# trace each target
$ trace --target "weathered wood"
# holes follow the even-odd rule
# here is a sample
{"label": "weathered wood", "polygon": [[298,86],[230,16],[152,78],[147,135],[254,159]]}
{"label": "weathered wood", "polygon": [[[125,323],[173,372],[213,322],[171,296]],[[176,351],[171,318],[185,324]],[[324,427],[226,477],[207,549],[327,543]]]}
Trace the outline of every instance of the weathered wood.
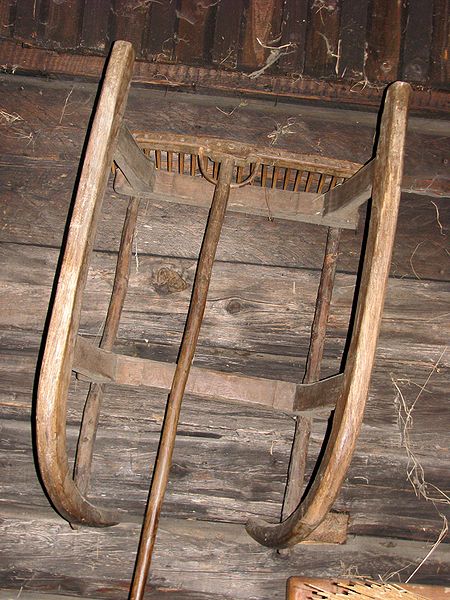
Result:
{"label": "weathered wood", "polygon": [[401,0],[373,0],[370,5],[371,14],[368,21],[367,44],[367,59],[365,63],[364,75],[371,82],[385,82],[397,79],[399,70],[400,49],[402,36],[402,12],[403,5]]}
{"label": "weathered wood", "polygon": [[[176,14],[177,6],[175,2],[162,2],[164,3],[151,2],[147,16],[147,24],[145,28],[142,44],[142,56],[147,59],[154,60],[161,62],[173,60],[176,37]],[[133,5],[129,8],[133,9]]]}
{"label": "weathered wood", "polygon": [[[217,520],[236,523],[224,559],[222,524],[211,523],[208,542],[197,537],[190,545],[162,529],[153,569],[154,594],[172,597],[203,599],[221,595],[265,598],[283,597],[286,578],[299,570],[321,576],[340,574],[355,564],[363,575],[369,565],[373,578],[413,563],[401,576],[411,573],[440,534],[442,523],[431,504],[416,498],[406,477],[407,463],[396,423],[395,392],[390,376],[397,380],[407,400],[413,402],[447,342],[448,295],[445,244],[436,213],[446,234],[449,213],[445,201],[416,196],[403,196],[395,260],[378,352],[376,368],[361,436],[336,509],[351,512],[349,544],[341,547],[322,547],[312,556],[305,546],[294,549],[294,561],[277,560],[265,549],[258,562],[250,552],[241,525],[252,514],[276,521],[282,499],[293,421],[273,412],[204,401],[191,395],[185,398],[165,512],[195,527]],[[94,596],[126,596],[138,526],[124,540],[123,529],[72,534],[65,524],[58,530],[32,507],[49,505],[35,475],[31,442],[30,409],[36,357],[58,253],[55,249],[60,243],[82,137],[94,87],[79,82],[70,97],[62,125],[58,125],[65,100],[74,83],[16,76],[3,77],[3,108],[21,114],[35,133],[34,143],[18,139],[8,127],[2,127],[2,238],[14,243],[2,246],[1,270],[3,290],[0,373],[2,507],[21,504],[23,511],[2,537],[1,550],[9,559],[0,580],[16,587],[15,596],[35,588]],[[217,263],[196,364],[209,368],[289,380],[303,369],[317,277],[314,271],[296,271],[300,267],[320,268],[322,240],[317,227],[236,215],[227,217],[218,255],[233,264]],[[117,351],[174,362],[206,213],[200,209],[150,202],[138,221],[138,273],[133,265],[130,292],[117,345]],[[91,493],[97,502],[129,511],[129,519],[139,523],[145,502],[149,463],[153,464],[165,397],[161,391],[129,388],[107,385]],[[215,110],[216,104],[230,112],[237,100],[183,96],[136,90],[127,115],[131,128],[158,121],[159,127],[195,133],[194,124],[200,125],[202,134],[220,134],[233,123],[233,137],[249,141],[253,133],[261,143],[274,124],[298,113],[295,107],[264,108],[254,103],[228,117]],[[449,353],[442,359],[417,404],[411,438],[429,481],[444,490],[446,485],[448,366]],[[82,331],[97,336],[108,305],[125,203],[110,192],[95,247],[101,251],[94,257]],[[313,144],[320,140],[326,155],[365,161],[374,127],[371,115],[339,111],[347,133],[328,109],[313,112],[301,107]],[[443,171],[445,121],[410,121],[408,145],[416,164],[433,180],[432,162]],[[346,332],[353,278],[345,273],[338,277],[324,367],[327,373],[339,363],[339,341]],[[68,410],[68,445],[73,456],[86,383],[73,381]],[[440,557],[447,546],[442,544],[417,575],[421,581],[444,582],[449,563]],[[359,237],[344,232],[341,269],[355,271]],[[307,476],[323,439],[325,420],[315,419]],[[309,148],[302,133],[280,140],[287,149]],[[201,563],[185,565],[190,547]],[[426,127],[435,135],[418,135],[417,127]],[[410,260],[421,280],[416,279],[409,260],[417,245],[423,242]],[[18,554],[9,552],[11,539]],[[134,325],[143,315],[143,328]]]}
{"label": "weathered wood", "polygon": [[67,0],[64,2],[43,2],[46,6],[45,21],[41,24],[45,25],[45,35],[44,40],[48,46],[58,49],[74,49],[79,46],[82,27],[84,0]]}
{"label": "weathered wood", "polygon": [[[329,229],[328,232],[321,275],[318,289],[315,312],[311,332],[311,338],[303,383],[310,384],[319,380],[324,350],[327,324],[329,315],[336,270],[340,235],[340,229]],[[295,510],[300,503],[303,492],[303,484],[307,458],[308,444],[312,425],[311,418],[297,418],[286,486],[286,491],[282,511],[282,520],[289,517]],[[337,401],[342,391],[342,381],[339,381],[336,397]],[[328,395],[324,389],[324,395]]]}
{"label": "weathered wood", "polygon": [[279,39],[281,31],[281,19],[282,15],[279,9],[277,0],[254,0],[246,6],[245,15],[245,25],[243,29],[242,49],[239,58],[239,67],[249,69],[256,71],[264,66],[269,55],[270,51],[266,46],[277,45],[275,40]]}
{"label": "weathered wood", "polygon": [[216,20],[214,34],[214,42],[211,54],[212,62],[219,68],[236,68],[238,59],[242,15],[245,3],[244,0],[228,0],[226,5],[220,2],[216,7]]}
{"label": "weathered wood", "polygon": [[60,272],[48,329],[39,380],[36,414],[36,433],[40,472],[48,493],[60,514],[74,522],[107,525],[117,522],[114,514],[91,505],[78,491],[69,473],[65,433],[66,405],[75,340],[80,319],[82,295],[86,280],[93,239],[112,160],[114,153],[130,84],[134,54],[131,44],[125,42],[115,44],[108,66],[86,151]]}
{"label": "weathered wood", "polygon": [[322,3],[309,2],[308,26],[306,33],[306,41],[305,74],[318,79],[322,77],[328,77],[339,78],[342,72],[339,68],[340,51],[339,36],[340,8],[340,3],[333,0],[327,0]]}
{"label": "weathered wood", "polygon": [[154,162],[148,159],[136,143],[126,125],[122,123],[114,156],[114,160],[133,191],[127,195],[142,197],[153,191],[155,180],[155,167]]}
{"label": "weathered wood", "polygon": [[0,0],[0,26],[2,29],[2,37],[11,37],[13,32],[14,24],[11,18],[11,9],[14,8],[15,10],[15,3],[11,3],[10,0]]}
{"label": "weathered wood", "polygon": [[215,5],[198,3],[193,3],[189,0],[181,0],[177,9],[177,35],[175,51],[176,60],[185,64],[202,64],[209,61],[209,49],[213,42],[212,35],[214,32],[214,27]]}
{"label": "weathered wood", "polygon": [[429,6],[418,0],[412,0],[408,2],[406,21],[404,27],[404,41],[403,39],[401,74],[402,79],[414,82],[426,83],[429,79],[431,43],[433,30],[432,21],[432,11]]}
{"label": "weathered wood", "polygon": [[[289,577],[287,592],[287,600],[310,600],[313,589],[318,589],[335,594],[340,592],[346,595],[348,584],[357,582],[364,583],[359,579],[352,580],[350,579],[318,579],[306,577],[294,577]],[[448,597],[448,588],[443,586],[435,586],[403,583],[399,584],[388,582],[385,585],[391,584],[392,586],[399,585],[403,590],[411,592],[417,595],[416,597],[432,600],[446,600]],[[383,582],[378,582],[375,585],[383,586]],[[372,593],[377,594],[375,588]],[[380,588],[379,593],[384,593]]]}
{"label": "weathered wood", "polygon": [[337,219],[345,219],[346,214],[353,222],[361,205],[369,199],[371,195],[374,169],[374,160],[371,160],[354,175],[342,184],[331,189],[323,195],[323,203],[324,205],[323,214],[330,218],[333,216]]}
{"label": "weathered wood", "polygon": [[[186,521],[164,518],[161,524],[162,547],[156,551],[152,578],[147,587],[147,595],[163,595],[172,598],[228,600],[234,599],[243,600],[252,596],[263,599],[285,596],[287,578],[294,572],[319,577],[342,577],[350,565],[360,573],[374,578],[411,563],[401,574],[405,579],[423,552],[423,545],[402,540],[387,544],[384,538],[354,538],[337,550],[336,546],[322,546],[310,545],[301,547],[301,567],[295,551],[290,558],[282,559],[272,552],[248,540],[241,528],[225,523],[212,524],[198,521]],[[36,514],[35,518],[25,511],[7,512],[2,510],[2,523],[5,528],[4,544],[7,560],[2,571],[2,583],[14,588],[56,590],[95,597],[114,597],[126,595],[131,574],[135,542],[138,526],[129,522],[109,530],[92,531],[86,528],[76,532],[70,531],[65,524],[48,515]],[[418,581],[445,585],[445,571],[449,558],[449,548],[443,543],[418,572]],[[28,524],[30,542],[25,548],[21,542],[24,521]],[[162,548],[170,548],[170,570],[167,566],[168,556]],[[49,563],[48,556],[57,554],[59,560]],[[36,577],[30,582],[33,572]]]}
{"label": "weathered wood", "polygon": [[182,341],[167,404],[164,422],[162,427],[161,440],[153,472],[153,477],[140,540],[136,564],[130,595],[133,600],[143,598],[152,557],[164,497],[168,481],[182,401],[194,356],[205,309],[215,255],[227,206],[234,165],[232,157],[224,157],[222,161],[198,262],[191,299]]}
{"label": "weathered wood", "polygon": [[[341,390],[342,376],[340,375],[314,383],[300,384],[231,374],[193,367],[186,388],[189,393],[221,400],[246,403],[288,412],[296,412],[330,408],[334,405]],[[116,354],[98,348],[82,337],[78,337],[75,350],[73,370],[93,383],[112,383],[124,385],[145,386],[169,390],[175,371],[175,364],[166,363]]]}
{"label": "weathered wood", "polygon": [[142,50],[143,40],[146,28],[148,17],[152,7],[152,3],[144,3],[136,2],[135,4],[129,3],[121,3],[115,7],[114,18],[112,22],[113,35],[111,39],[128,41],[133,44],[133,47],[138,58],[142,58]]}
{"label": "weathered wood", "polygon": [[26,42],[31,43],[42,36],[44,32],[43,24],[39,23],[41,12],[45,6],[43,1],[34,2],[34,0],[24,0],[23,2],[19,2],[15,7],[15,12],[13,26],[13,30],[14,38]]}
{"label": "weathered wood", "polygon": [[113,8],[110,0],[83,0],[84,8],[81,26],[80,45],[85,48],[100,53],[107,52],[111,43],[111,39],[124,39],[120,37],[116,38],[110,38],[109,25]]}
{"label": "weathered wood", "polygon": [[[124,223],[114,279],[113,288],[100,344],[100,348],[106,351],[112,350],[116,338],[128,284],[131,260],[132,243],[136,225],[139,202],[138,198],[130,198]],[[94,446],[97,430],[103,394],[102,386],[94,382],[90,387],[84,408],[79,437],[74,468],[74,478],[75,484],[82,495],[86,495],[89,484]],[[75,358],[78,352],[78,343],[75,347]]]}
{"label": "weathered wood", "polygon": [[[377,86],[359,86],[355,94],[354,82],[342,80],[332,81],[310,79],[306,77],[277,76],[275,89],[272,74],[263,74],[254,80],[242,73],[218,69],[161,63],[137,62],[135,66],[133,81],[148,85],[170,89],[205,91],[213,90],[218,94],[248,95],[271,99],[275,96],[280,99],[285,98],[316,100],[332,103],[372,107],[378,107],[382,98],[382,89]],[[14,73],[55,74],[99,80],[105,62],[102,57],[65,54],[61,55],[42,48],[25,48],[11,40],[0,40],[0,57],[8,72],[14,67]],[[445,115],[448,109],[448,92],[440,89],[429,91],[418,85],[412,92],[411,110],[435,113]],[[158,46],[152,51],[156,57],[163,54],[166,61],[172,54],[173,44],[169,36],[163,37],[163,29],[159,30],[152,19],[152,33],[155,25],[154,33],[145,44],[149,44],[153,39]],[[159,4],[152,3],[152,10]],[[168,3],[167,7],[172,7],[174,3]]]}
{"label": "weathered wood", "polygon": [[355,319],[344,372],[343,390],[338,400],[329,439],[315,478],[304,500],[290,517],[279,525],[271,525],[257,520],[249,521],[246,527],[249,534],[262,544],[274,547],[287,547],[306,537],[324,517],[332,505],[341,487],[352,456],[361,425],[365,403],[368,393],[382,313],[397,219],[403,162],[403,153],[408,105],[409,85],[398,81],[389,88],[384,107],[374,173],[371,216]]}
{"label": "weathered wood", "polygon": [[[358,212],[351,208],[340,213],[324,214],[325,200],[327,196],[306,192],[294,192],[253,186],[242,188],[233,188],[230,192],[229,208],[230,212],[236,212],[267,217],[271,219],[279,219],[352,229],[356,229],[358,222]],[[123,194],[138,193],[143,196],[155,200],[163,200],[167,202],[184,204],[204,208],[209,208],[211,201],[211,185],[206,180],[173,173],[158,171],[155,178],[155,183],[152,191],[128,186],[119,172],[116,173],[114,188],[117,193]]]}
{"label": "weathered wood", "polygon": [[[245,351],[282,357],[276,366],[283,371],[283,379],[295,381],[307,352],[310,328],[313,317],[318,274],[315,270],[301,270],[217,262],[200,343],[205,348],[234,348],[243,352],[241,364],[245,364]],[[140,256],[139,272],[132,268],[128,299],[124,309],[120,339],[125,353],[138,353],[143,357],[151,358],[151,344],[179,344],[182,332],[182,320],[179,315],[186,314],[195,264],[194,260],[144,256]],[[388,372],[395,361],[429,364],[437,349],[443,347],[448,328],[444,318],[447,311],[447,282],[399,278],[390,280],[388,298],[383,320],[383,336],[379,356]],[[2,264],[2,281],[5,288],[5,308],[0,313],[0,326],[26,331],[42,331],[58,254],[56,250],[3,243],[0,247]],[[96,337],[108,307],[116,260],[116,255],[100,253],[94,256],[80,333]],[[354,288],[354,276],[338,273],[330,321],[330,364],[338,365],[340,350],[339,339],[343,340],[347,332]],[[219,357],[210,352],[216,369],[220,369]],[[176,353],[166,353],[162,360],[173,361]],[[270,370],[270,377],[276,379],[275,372]],[[334,374],[327,370],[324,375]]]}
{"label": "weathered wood", "polygon": [[448,55],[449,7],[447,0],[436,0],[433,2],[432,15],[432,32],[430,70],[430,79],[432,83],[440,85],[448,83],[449,78]]}
{"label": "weathered wood", "polygon": [[358,91],[364,86],[365,52],[365,46],[369,5],[369,0],[359,0],[356,2],[345,0],[341,5],[339,39],[340,37],[339,67],[338,72],[340,77],[352,79],[357,82],[354,89]]}
{"label": "weathered wood", "polygon": [[304,71],[305,55],[305,45],[307,25],[308,7],[308,0],[286,0],[283,4],[283,18],[282,23],[280,45],[292,43],[288,53],[281,57],[277,62],[280,70],[284,73],[290,72],[293,78],[298,77],[300,78]]}

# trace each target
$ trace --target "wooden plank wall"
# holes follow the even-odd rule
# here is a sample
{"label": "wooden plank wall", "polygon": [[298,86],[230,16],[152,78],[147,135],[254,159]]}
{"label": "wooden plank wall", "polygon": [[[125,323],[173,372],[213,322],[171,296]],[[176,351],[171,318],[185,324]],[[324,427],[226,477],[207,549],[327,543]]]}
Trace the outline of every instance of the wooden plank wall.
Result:
{"label": "wooden plank wall", "polygon": [[[379,577],[400,569],[403,581],[439,537],[445,506],[417,497],[406,477],[408,461],[399,430],[396,382],[409,406],[418,397],[409,441],[431,484],[447,489],[449,434],[446,418],[449,364],[448,339],[448,232],[450,213],[447,198],[403,194],[382,332],[364,425],[352,466],[335,508],[350,512],[350,538],[345,546],[299,547],[287,557],[256,545],[242,529],[248,516],[261,516],[275,521],[279,518],[294,424],[290,416],[187,396],[183,407],[173,466],[150,581],[149,597],[190,600],[268,600],[283,598],[289,575],[336,576],[350,572]],[[74,531],[52,511],[37,478],[32,439],[33,391],[40,344],[85,131],[96,92],[95,85],[6,75],[0,79],[3,115],[0,130],[0,246],[2,306],[0,313],[0,408],[1,414],[0,587],[33,590],[107,598],[126,597],[166,399],[162,391],[108,386],[96,446],[92,499],[127,511],[120,526],[99,531],[86,528]],[[232,372],[297,380],[303,372],[326,231],[316,226],[229,213],[226,218],[195,363]],[[363,162],[371,156],[376,114],[250,101],[236,110],[236,100],[133,88],[126,117],[129,127],[231,137],[265,146],[277,123],[290,122],[295,132],[280,137],[275,146]],[[134,260],[117,349],[137,356],[174,360],[182,332],[206,214],[204,210],[154,201],[142,205],[134,248]],[[108,300],[126,202],[108,188],[83,310],[82,334],[92,337],[99,336]],[[413,118],[408,129],[406,175],[415,189],[443,181],[441,194],[448,193],[448,124]],[[333,374],[339,366],[350,313],[362,232],[346,231],[343,236],[323,374]],[[443,543],[422,566],[413,581],[441,584],[448,582],[450,545]],[[73,380],[67,430],[72,457],[87,385]],[[328,425],[326,414],[315,419],[308,476]]]}
{"label": "wooden plank wall", "polygon": [[56,2],[49,0],[0,0],[1,37],[16,40],[26,45],[69,52],[105,55],[114,39],[126,39],[133,42],[139,59],[160,63],[174,63],[250,73],[264,66],[271,52],[269,46],[281,47],[281,57],[264,73],[272,75],[309,78],[352,83],[357,90],[397,79],[402,79],[421,85],[448,89],[448,0],[408,0],[295,0],[225,0],[209,1],[174,0],[162,2],[139,0],[71,0]]}

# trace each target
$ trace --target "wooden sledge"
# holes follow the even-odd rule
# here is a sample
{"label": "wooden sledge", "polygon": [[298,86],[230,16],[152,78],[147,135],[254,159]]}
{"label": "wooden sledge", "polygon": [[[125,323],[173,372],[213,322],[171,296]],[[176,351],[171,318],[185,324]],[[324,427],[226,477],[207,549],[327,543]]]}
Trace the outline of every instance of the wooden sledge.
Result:
{"label": "wooden sledge", "polygon": [[[251,520],[247,525],[248,534],[262,544],[283,549],[310,537],[328,516],[349,466],[361,424],[374,359],[395,232],[400,193],[409,85],[398,81],[388,88],[375,157],[366,165],[302,155],[225,140],[145,132],[130,133],[123,121],[134,60],[133,46],[126,42],[114,43],[92,125],[63,254],[40,371],[36,415],[36,441],[41,476],[49,496],[57,511],[71,523],[102,527],[117,524],[119,513],[94,505],[87,497],[94,444],[104,383],[157,387],[170,390],[142,533],[131,595],[135,599],[143,596],[171,462],[183,394],[186,390],[204,397],[263,406],[298,415],[282,523],[274,524]],[[304,383],[292,383],[223,373],[191,366],[204,313],[213,264],[226,210],[268,215],[268,205],[273,218],[311,222],[329,229]],[[143,196],[210,208],[177,365],[119,355],[113,349],[128,284],[132,241],[140,200]],[[333,377],[320,380],[320,366],[336,265],[340,228],[355,228],[358,222],[358,208],[371,197],[370,222],[356,312],[345,370]],[[113,161],[115,166],[115,190],[129,196],[112,294],[99,347],[78,335],[81,307],[92,247],[105,189]],[[332,429],[321,464],[306,496],[302,500],[302,485],[312,410],[335,407]],[[66,443],[67,398],[72,370],[91,382],[82,421],[73,477],[69,467]]]}

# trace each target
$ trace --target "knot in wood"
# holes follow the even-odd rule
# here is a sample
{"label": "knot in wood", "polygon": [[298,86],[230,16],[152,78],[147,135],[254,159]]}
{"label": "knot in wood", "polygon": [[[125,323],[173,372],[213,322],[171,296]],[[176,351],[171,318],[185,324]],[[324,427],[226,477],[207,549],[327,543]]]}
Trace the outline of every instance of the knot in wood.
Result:
{"label": "knot in wood", "polygon": [[226,311],[230,314],[233,315],[237,314],[241,311],[243,307],[241,302],[237,299],[232,299],[227,303],[226,307]]}
{"label": "knot in wood", "polygon": [[170,267],[162,267],[157,272],[153,279],[153,286],[160,296],[183,291],[188,287],[188,283],[186,281],[177,271]]}

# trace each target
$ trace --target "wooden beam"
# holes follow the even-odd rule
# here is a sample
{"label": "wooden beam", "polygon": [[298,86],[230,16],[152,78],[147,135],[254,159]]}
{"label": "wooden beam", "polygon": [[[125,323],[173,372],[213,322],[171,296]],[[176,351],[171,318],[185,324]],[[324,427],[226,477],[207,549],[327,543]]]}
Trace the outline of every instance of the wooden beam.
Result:
{"label": "wooden beam", "polygon": [[[239,402],[289,412],[302,412],[316,409],[333,408],[341,390],[342,374],[311,384],[301,384],[226,373],[197,367],[192,367],[186,389],[187,393],[226,401]],[[117,354],[95,346],[83,337],[78,336],[76,343],[73,370],[84,378],[97,383],[112,383],[124,385],[143,386],[169,390],[171,385],[176,365],[172,363],[167,363]]]}
{"label": "wooden beam", "polygon": [[[348,229],[356,229],[359,215],[357,210],[346,212],[343,216],[341,213],[324,215],[324,200],[327,195],[305,192],[299,192],[259,187],[254,185],[231,189],[228,210],[234,212],[264,216],[276,219],[282,219]],[[143,194],[148,198],[206,208],[210,207],[213,189],[212,185],[202,178],[195,177],[157,170],[154,189]],[[114,186],[115,191],[122,194],[131,195],[139,193],[129,186],[123,174],[117,171]]]}
{"label": "wooden beam", "polygon": [[371,160],[354,175],[342,184],[331,189],[323,195],[324,210],[323,211],[324,217],[332,218],[333,216],[338,220],[348,218],[354,220],[360,206],[370,198],[372,189],[372,184],[374,168],[374,160]]}
{"label": "wooden beam", "polygon": [[155,176],[155,166],[153,161],[147,158],[136,142],[126,125],[122,123],[114,156],[114,161],[120,169],[133,190],[133,196],[140,196],[144,193],[152,191],[154,186]]}
{"label": "wooden beam", "polygon": [[[317,80],[305,77],[296,79],[289,76],[276,76],[263,74],[254,80],[242,73],[194,66],[139,61],[135,63],[133,81],[152,86],[200,91],[213,90],[220,94],[247,94],[268,97],[304,99],[378,108],[382,99],[383,89],[369,86],[362,87],[355,93],[354,82]],[[14,69],[15,73],[59,74],[60,75],[100,79],[104,64],[104,57],[83,55],[64,54],[45,49],[27,48],[18,43],[8,40],[0,40],[0,52],[1,64],[5,66],[5,70]],[[411,110],[433,112],[447,114],[449,91],[416,86],[412,94]]]}

